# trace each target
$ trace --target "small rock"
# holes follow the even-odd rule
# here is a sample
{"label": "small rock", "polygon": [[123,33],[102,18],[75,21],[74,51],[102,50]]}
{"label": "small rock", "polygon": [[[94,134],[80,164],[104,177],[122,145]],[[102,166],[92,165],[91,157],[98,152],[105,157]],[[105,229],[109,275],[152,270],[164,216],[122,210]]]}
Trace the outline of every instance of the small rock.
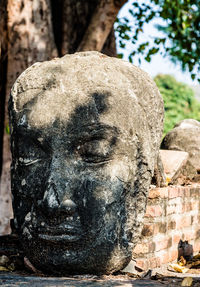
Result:
{"label": "small rock", "polygon": [[9,262],[10,261],[8,257],[4,255],[0,256],[0,266],[7,266]]}
{"label": "small rock", "polygon": [[181,284],[181,286],[192,286],[193,280],[193,278],[191,277],[188,277],[184,278]]}
{"label": "small rock", "polygon": [[171,131],[167,133],[162,142],[161,147],[163,149],[171,150],[184,151],[189,153],[189,155],[187,163],[194,167],[196,171],[200,171],[200,122],[193,119],[186,119],[175,125],[175,126]]}

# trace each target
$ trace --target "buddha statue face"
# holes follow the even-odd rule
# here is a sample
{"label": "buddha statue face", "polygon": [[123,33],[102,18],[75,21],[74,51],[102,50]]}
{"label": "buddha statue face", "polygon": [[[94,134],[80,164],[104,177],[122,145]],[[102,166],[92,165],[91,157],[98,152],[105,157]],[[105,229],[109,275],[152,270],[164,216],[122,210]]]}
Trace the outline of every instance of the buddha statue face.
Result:
{"label": "buddha statue face", "polygon": [[[98,67],[111,58],[101,59],[102,55],[97,53],[83,53],[40,64],[33,65],[16,82],[11,93],[9,108],[10,112],[11,132],[12,165],[11,169],[14,217],[14,221],[26,255],[36,268],[56,274],[83,273],[111,273],[122,268],[127,265],[131,258],[131,252],[141,230],[148,189],[153,171],[154,159],[156,155],[155,147],[152,143],[152,134],[143,110],[134,93],[120,91],[124,95],[119,95],[109,71],[105,67]],[[79,73],[71,68],[71,73],[65,68],[75,66],[76,61],[80,62]],[[98,68],[98,77],[94,74],[95,60]],[[94,61],[87,59],[88,55],[94,57]],[[109,82],[110,78],[109,88],[105,86],[105,81]],[[87,67],[86,73],[82,67]],[[161,101],[157,93],[160,105]]]}

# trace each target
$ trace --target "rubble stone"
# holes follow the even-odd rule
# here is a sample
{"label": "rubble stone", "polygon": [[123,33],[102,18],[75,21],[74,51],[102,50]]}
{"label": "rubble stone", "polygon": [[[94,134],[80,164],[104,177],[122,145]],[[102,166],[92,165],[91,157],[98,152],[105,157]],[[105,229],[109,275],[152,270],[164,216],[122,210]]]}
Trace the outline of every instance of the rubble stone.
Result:
{"label": "rubble stone", "polygon": [[164,138],[162,142],[161,147],[162,149],[173,150],[188,152],[189,156],[187,164],[185,167],[185,171],[186,171],[188,176],[193,176],[196,172],[200,171],[200,122],[197,121],[193,119],[186,119],[175,125],[175,126]]}

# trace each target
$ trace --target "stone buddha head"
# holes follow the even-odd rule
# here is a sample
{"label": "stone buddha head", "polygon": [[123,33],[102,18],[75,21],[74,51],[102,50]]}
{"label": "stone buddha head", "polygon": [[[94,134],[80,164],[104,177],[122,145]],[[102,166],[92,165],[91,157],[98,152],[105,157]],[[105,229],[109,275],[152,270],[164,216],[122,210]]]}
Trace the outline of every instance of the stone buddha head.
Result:
{"label": "stone buddha head", "polygon": [[36,63],[22,73],[16,81],[12,89],[9,105],[11,136],[12,163],[11,168],[14,220],[15,226],[20,237],[24,252],[34,266],[44,271],[59,274],[82,273],[111,273],[125,267],[131,259],[132,250],[140,235],[147,197],[162,134],[163,112],[163,102],[156,86],[146,73],[129,63],[115,58],[111,58],[96,52],[85,52],[67,56],[47,62]]}

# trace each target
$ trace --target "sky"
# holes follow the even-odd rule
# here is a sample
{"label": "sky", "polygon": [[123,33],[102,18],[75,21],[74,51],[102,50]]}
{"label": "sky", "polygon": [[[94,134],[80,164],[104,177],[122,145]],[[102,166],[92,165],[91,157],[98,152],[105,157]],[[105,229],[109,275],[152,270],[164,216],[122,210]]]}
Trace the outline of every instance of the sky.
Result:
{"label": "sky", "polygon": [[[174,76],[177,80],[188,84],[193,86],[198,84],[197,80],[193,81],[190,76],[191,75],[187,72],[182,72],[181,69],[180,65],[176,64],[176,65],[171,62],[169,58],[170,57],[164,57],[158,53],[156,55],[152,56],[152,59],[150,63],[149,63],[141,58],[141,64],[139,65],[137,57],[136,58],[134,57],[134,65],[139,66],[153,77],[160,73],[163,74],[170,74]],[[159,31],[155,28],[154,24],[162,24],[162,19],[155,19],[157,20],[153,20],[149,23],[144,25],[144,32],[142,35],[142,39],[138,40],[142,42],[151,39],[151,37],[161,35]],[[126,16],[127,18],[131,19],[129,15],[128,9],[132,9],[131,3],[134,1],[129,0],[122,8],[119,13],[117,17],[122,17]],[[118,53],[122,53],[124,54],[124,58],[122,59],[128,60],[128,55],[132,50],[130,46],[134,44],[128,43],[125,50],[118,47],[117,48]]]}

